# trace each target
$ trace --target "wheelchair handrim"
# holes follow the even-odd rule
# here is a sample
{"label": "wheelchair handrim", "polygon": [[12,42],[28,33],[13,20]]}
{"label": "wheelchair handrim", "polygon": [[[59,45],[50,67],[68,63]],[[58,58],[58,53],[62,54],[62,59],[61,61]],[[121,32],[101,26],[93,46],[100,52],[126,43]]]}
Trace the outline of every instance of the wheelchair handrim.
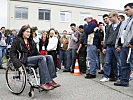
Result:
{"label": "wheelchair handrim", "polygon": [[27,79],[26,75],[26,71],[23,65],[24,73],[24,83],[23,83],[21,88],[20,91],[16,92],[10,87],[8,77],[9,79],[8,74],[9,69],[10,71],[10,67],[7,68],[6,73],[6,80],[7,86],[10,92],[14,93],[12,94],[17,94],[17,95],[22,93],[24,91],[26,84],[26,79]]}

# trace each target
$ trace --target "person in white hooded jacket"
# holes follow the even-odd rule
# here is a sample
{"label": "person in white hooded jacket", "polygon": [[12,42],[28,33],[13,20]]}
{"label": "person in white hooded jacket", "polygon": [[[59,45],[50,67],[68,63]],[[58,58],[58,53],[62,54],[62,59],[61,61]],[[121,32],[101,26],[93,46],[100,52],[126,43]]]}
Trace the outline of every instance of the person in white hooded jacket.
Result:
{"label": "person in white hooded jacket", "polygon": [[55,34],[55,30],[53,29],[52,28],[49,32],[49,37],[47,49],[48,55],[52,55],[54,62],[55,66],[55,70],[57,66],[57,51],[58,39],[56,35]]}

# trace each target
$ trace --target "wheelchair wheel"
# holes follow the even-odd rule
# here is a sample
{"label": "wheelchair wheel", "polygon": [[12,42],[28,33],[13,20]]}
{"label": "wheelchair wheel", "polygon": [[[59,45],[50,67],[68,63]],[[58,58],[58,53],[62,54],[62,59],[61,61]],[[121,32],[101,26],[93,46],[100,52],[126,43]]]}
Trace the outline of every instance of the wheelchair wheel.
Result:
{"label": "wheelchair wheel", "polygon": [[17,95],[22,93],[24,91],[26,84],[26,70],[24,66],[22,66],[22,70],[24,71],[19,71],[18,69],[14,68],[13,64],[11,63],[7,65],[9,66],[8,67],[6,71],[6,78],[7,86],[12,93],[17,94]]}

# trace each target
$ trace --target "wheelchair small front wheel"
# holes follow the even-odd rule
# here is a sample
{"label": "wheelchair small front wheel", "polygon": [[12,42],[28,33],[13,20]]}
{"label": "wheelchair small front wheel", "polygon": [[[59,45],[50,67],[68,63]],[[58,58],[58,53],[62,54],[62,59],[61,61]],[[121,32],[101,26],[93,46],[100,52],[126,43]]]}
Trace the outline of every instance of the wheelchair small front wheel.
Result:
{"label": "wheelchair small front wheel", "polygon": [[6,78],[7,86],[9,89],[13,94],[17,94],[17,95],[22,93],[24,91],[26,84],[26,70],[24,66],[22,66],[23,71],[20,71],[14,67],[12,63],[8,64],[8,67],[6,71]]}
{"label": "wheelchair small front wheel", "polygon": [[34,93],[34,89],[33,89],[28,93],[29,97],[34,98],[35,94]]}

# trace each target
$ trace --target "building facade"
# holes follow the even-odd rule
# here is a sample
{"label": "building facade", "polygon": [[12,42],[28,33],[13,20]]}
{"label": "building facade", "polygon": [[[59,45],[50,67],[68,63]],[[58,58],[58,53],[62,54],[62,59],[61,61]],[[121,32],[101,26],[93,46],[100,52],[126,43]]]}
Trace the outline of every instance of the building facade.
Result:
{"label": "building facade", "polygon": [[[84,24],[84,17],[89,14],[93,16],[93,18],[97,19],[98,21],[102,21],[102,15],[106,13],[108,14],[110,12],[115,10],[111,9],[108,9],[95,7],[85,6],[63,3],[49,1],[41,0],[8,0],[8,5],[7,28],[12,29],[20,29],[21,26],[27,24],[28,24],[31,26],[37,26],[38,28],[38,30],[47,30],[51,28],[54,28],[60,32],[64,31],[62,30],[66,30],[70,31],[70,27],[69,27],[71,23],[75,23],[78,25]],[[116,10],[117,12],[122,13],[122,11],[118,10]]]}

